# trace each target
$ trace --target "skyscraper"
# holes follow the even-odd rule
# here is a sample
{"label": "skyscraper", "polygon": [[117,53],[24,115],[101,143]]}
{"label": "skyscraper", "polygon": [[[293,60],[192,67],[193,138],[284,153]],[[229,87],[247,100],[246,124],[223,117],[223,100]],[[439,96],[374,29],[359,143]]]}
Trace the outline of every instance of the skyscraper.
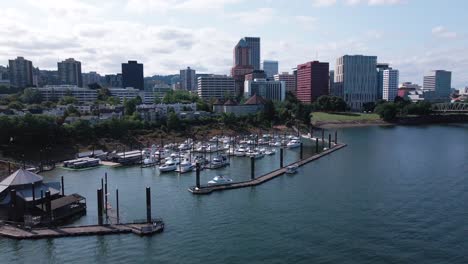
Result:
{"label": "skyscraper", "polygon": [[60,62],[58,62],[58,72],[59,84],[66,85],[75,85],[79,87],[82,87],[83,85],[82,81],[81,62],[77,61],[73,58],[69,58],[64,61]]}
{"label": "skyscraper", "polygon": [[250,65],[252,65],[255,70],[260,70],[261,52],[261,46],[260,44],[261,42],[259,37],[245,37],[244,40],[246,41],[247,45],[251,50]]}
{"label": "skyscraper", "polygon": [[244,94],[246,98],[248,98],[255,95],[255,94],[267,99],[274,101],[284,101],[286,93],[286,85],[284,81],[274,81],[263,79],[255,79],[253,80],[246,80],[244,87],[245,87]]}
{"label": "skyscraper", "polygon": [[383,71],[382,94],[382,99],[388,101],[394,101],[398,94],[399,76],[399,71],[397,70],[392,69],[388,69]]}
{"label": "skyscraper", "polygon": [[235,81],[235,89],[237,95],[241,95],[244,91],[244,87],[245,75],[253,72],[254,68],[251,64],[251,49],[248,45],[245,39],[241,39],[235,47],[233,52],[234,56],[234,65],[231,71],[231,75]]}
{"label": "skyscraper", "polygon": [[386,63],[378,63],[376,68],[377,72],[377,100],[383,99],[383,86],[384,74],[383,74],[385,70],[391,69],[392,68],[388,66],[390,65]]}
{"label": "skyscraper", "polygon": [[323,95],[328,95],[329,89],[329,63],[316,61],[305,63],[297,66],[297,98],[302,102],[306,103],[310,103],[314,101],[319,97]]}
{"label": "skyscraper", "polygon": [[188,69],[184,69],[180,70],[180,77],[181,89],[189,91],[193,91],[197,89],[196,76],[196,71],[192,69],[189,67],[186,68]]}
{"label": "skyscraper", "polygon": [[330,70],[329,73],[329,94],[334,94],[334,70]]}
{"label": "skyscraper", "polygon": [[9,61],[9,70],[10,86],[18,88],[24,88],[33,85],[33,69],[32,62],[21,57],[16,57],[18,58]]}
{"label": "skyscraper", "polygon": [[430,100],[444,101],[449,100],[451,91],[451,72],[443,70],[435,70],[430,72],[424,76],[424,82],[423,87],[424,93],[424,97]]}
{"label": "skyscraper", "polygon": [[268,60],[264,60],[263,63],[263,69],[265,72],[268,78],[273,78],[274,76],[274,75],[278,74],[278,61]]}
{"label": "skyscraper", "polygon": [[128,61],[128,63],[122,63],[122,84],[124,88],[128,87],[132,87],[136,89],[143,90],[144,88],[143,64],[139,63],[136,61]]}
{"label": "skyscraper", "polygon": [[335,67],[335,95],[343,97],[343,98],[351,109],[356,110],[361,110],[363,103],[370,102],[375,102],[377,99],[377,76],[376,72],[377,60],[377,56],[350,55],[346,55],[337,59]]}

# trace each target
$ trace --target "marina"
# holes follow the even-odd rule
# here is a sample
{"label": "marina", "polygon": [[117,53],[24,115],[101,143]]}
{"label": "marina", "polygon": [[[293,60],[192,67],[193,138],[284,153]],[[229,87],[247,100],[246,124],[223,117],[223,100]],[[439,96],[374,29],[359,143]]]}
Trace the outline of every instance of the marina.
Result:
{"label": "marina", "polygon": [[[346,144],[336,144],[331,148],[326,150],[321,153],[314,155],[310,157],[293,163],[288,165],[288,167],[283,167],[261,176],[247,181],[233,183],[229,182],[224,184],[208,185],[202,185],[190,187],[188,190],[194,194],[209,194],[215,191],[220,191],[234,189],[250,187],[256,186],[266,182],[275,178],[282,175],[287,172],[289,166],[295,166],[299,167],[309,163],[322,157],[330,154],[338,150],[347,146]],[[198,174],[197,180],[199,176]]]}

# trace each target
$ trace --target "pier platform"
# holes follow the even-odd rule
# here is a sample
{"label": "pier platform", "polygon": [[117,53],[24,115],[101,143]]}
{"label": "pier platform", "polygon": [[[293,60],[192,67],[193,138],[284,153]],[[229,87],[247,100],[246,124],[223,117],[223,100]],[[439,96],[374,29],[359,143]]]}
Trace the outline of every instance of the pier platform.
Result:
{"label": "pier platform", "polygon": [[141,236],[153,235],[153,234],[162,232],[164,228],[164,223],[161,221],[155,221],[152,223],[144,223],[122,224],[100,225],[77,226],[71,227],[40,228],[35,228],[29,229],[18,227],[17,226],[4,224],[0,226],[0,236],[16,239],[32,239],[55,238],[64,237],[87,236],[101,235],[124,234],[132,233]]}
{"label": "pier platform", "polygon": [[296,165],[300,167],[313,161],[319,159],[347,146],[347,144],[342,144],[338,143],[331,148],[324,151],[320,153],[301,160],[288,165],[284,167],[263,175],[252,180],[219,185],[203,185],[198,188],[194,186],[188,189],[191,193],[199,195],[209,194],[215,191],[219,191],[249,187],[259,185],[263,183],[273,179],[284,174],[288,166]]}

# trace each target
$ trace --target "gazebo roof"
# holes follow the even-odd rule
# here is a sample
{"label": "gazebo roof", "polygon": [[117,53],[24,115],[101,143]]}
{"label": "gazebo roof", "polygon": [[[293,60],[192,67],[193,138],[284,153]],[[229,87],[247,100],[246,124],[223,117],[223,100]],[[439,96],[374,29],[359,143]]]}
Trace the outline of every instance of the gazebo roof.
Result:
{"label": "gazebo roof", "polygon": [[266,102],[266,100],[262,97],[256,94],[255,93],[252,97],[247,100],[244,104],[247,105],[264,105]]}
{"label": "gazebo roof", "polygon": [[15,172],[0,182],[0,185],[7,186],[18,186],[41,182],[43,181],[43,177],[37,174],[31,172],[24,169],[20,169]]}

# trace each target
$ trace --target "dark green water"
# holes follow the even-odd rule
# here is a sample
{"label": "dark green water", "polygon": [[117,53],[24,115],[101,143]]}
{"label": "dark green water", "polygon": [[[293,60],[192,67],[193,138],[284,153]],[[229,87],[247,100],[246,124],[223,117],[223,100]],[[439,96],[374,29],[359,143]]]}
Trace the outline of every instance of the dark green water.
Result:
{"label": "dark green water", "polygon": [[[159,175],[155,170],[138,168],[114,169],[102,168],[79,172],[57,170],[46,175],[46,180],[57,180],[61,175],[65,176],[66,193],[77,192],[88,198],[88,214],[76,224],[96,224],[96,190],[105,171],[110,175],[111,202],[114,198],[113,189],[119,187],[122,217],[128,221],[145,218],[144,191],[145,186],[152,186],[153,213],[165,219],[166,232],[149,238],[141,238],[134,235],[119,235],[103,237],[84,237],[29,241],[17,241],[0,238],[0,263],[246,263],[468,263],[468,125],[462,125],[419,127],[371,127],[340,130],[341,139],[350,145],[346,148],[301,168],[299,173],[293,176],[283,176],[258,187],[215,193],[208,196],[192,196],[186,188],[194,184],[194,174],[179,176],[175,174]],[[231,167],[222,173],[236,180],[249,179],[249,159],[233,159]],[[279,166],[279,155],[262,159],[257,164],[257,173],[263,173]],[[210,180],[217,172],[203,172],[203,182]],[[298,152],[286,152],[290,162],[298,157]]]}

